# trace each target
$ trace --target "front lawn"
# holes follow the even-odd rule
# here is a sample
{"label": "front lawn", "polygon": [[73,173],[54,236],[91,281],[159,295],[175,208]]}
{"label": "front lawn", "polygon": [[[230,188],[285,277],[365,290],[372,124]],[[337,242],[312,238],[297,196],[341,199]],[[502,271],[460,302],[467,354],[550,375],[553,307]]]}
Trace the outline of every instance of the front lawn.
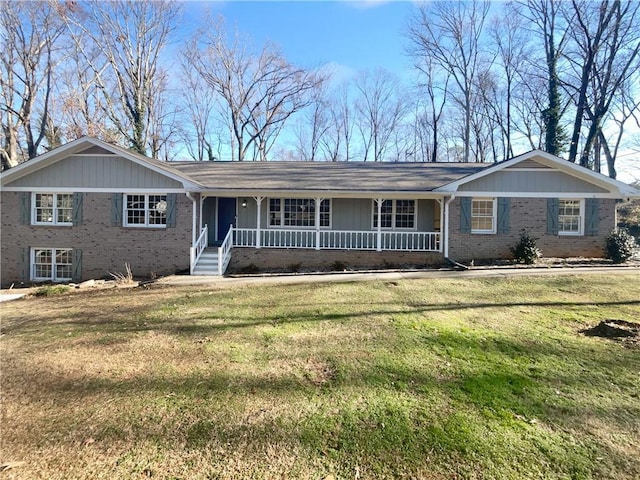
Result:
{"label": "front lawn", "polygon": [[487,479],[636,479],[640,477],[640,343],[581,334],[606,318],[640,322],[640,274],[457,280],[423,280],[251,287],[213,290],[200,287],[156,288],[45,296],[2,304],[0,465],[13,462],[0,478],[84,479],[145,478],[163,479],[356,478]]}

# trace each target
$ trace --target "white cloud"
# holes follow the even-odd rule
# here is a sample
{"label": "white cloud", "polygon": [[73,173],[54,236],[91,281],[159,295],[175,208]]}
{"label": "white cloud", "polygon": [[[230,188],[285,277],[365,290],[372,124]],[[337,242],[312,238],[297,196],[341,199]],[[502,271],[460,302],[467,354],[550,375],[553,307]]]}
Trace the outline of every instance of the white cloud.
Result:
{"label": "white cloud", "polygon": [[357,70],[353,68],[343,64],[336,62],[333,61],[326,63],[319,67],[319,71],[329,74],[331,78],[330,82],[332,86],[336,86],[347,80],[348,80],[356,76]]}
{"label": "white cloud", "polygon": [[374,8],[386,4],[390,3],[394,0],[342,0],[341,4],[342,3],[357,9],[365,9]]}

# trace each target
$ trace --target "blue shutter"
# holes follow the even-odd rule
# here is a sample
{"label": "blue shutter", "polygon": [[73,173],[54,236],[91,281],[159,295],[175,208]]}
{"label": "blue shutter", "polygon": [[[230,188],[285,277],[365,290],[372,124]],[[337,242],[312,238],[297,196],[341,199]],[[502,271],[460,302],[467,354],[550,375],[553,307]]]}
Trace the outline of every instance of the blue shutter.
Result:
{"label": "blue shutter", "polygon": [[166,221],[166,227],[176,227],[176,214],[177,194],[171,193],[166,195],[167,210]]}
{"label": "blue shutter", "polygon": [[122,226],[123,222],[122,223],[123,207],[123,194],[114,193],[112,197],[112,211],[111,222],[112,226]]}
{"label": "blue shutter", "polygon": [[460,200],[460,229],[461,233],[471,233],[471,205],[472,199],[469,197],[461,197]]}
{"label": "blue shutter", "polygon": [[598,206],[598,199],[594,198],[587,198],[585,201],[585,235],[594,236],[598,234],[599,221]]}
{"label": "blue shutter", "polygon": [[21,250],[22,263],[21,267],[21,276],[20,280],[23,282],[27,282],[30,281],[31,275],[31,268],[30,247],[23,247]]}
{"label": "blue shutter", "polygon": [[27,225],[31,223],[31,192],[20,192],[19,200],[20,206],[20,224]]}
{"label": "blue shutter", "polygon": [[509,233],[510,228],[510,198],[504,197],[500,197],[497,201],[497,232],[501,234]]}
{"label": "blue shutter", "polygon": [[73,194],[73,210],[72,221],[74,226],[82,224],[83,210],[83,195],[80,191]]}
{"label": "blue shutter", "polygon": [[557,235],[559,227],[559,199],[555,198],[548,198],[547,201],[547,234]]}
{"label": "blue shutter", "polygon": [[82,251],[78,249],[74,249],[72,252],[72,279],[75,283],[81,281],[82,277]]}

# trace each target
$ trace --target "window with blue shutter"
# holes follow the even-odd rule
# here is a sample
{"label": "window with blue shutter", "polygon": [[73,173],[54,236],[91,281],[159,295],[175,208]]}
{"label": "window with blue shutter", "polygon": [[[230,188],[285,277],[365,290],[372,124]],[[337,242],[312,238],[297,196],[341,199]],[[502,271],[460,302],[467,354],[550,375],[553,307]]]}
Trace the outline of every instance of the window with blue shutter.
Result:
{"label": "window with blue shutter", "polygon": [[176,226],[176,220],[177,198],[177,193],[171,193],[166,195],[166,226],[171,228]]}
{"label": "window with blue shutter", "polygon": [[79,192],[73,193],[72,208],[72,224],[75,226],[82,224],[83,210],[83,193]]}
{"label": "window with blue shutter", "polygon": [[585,200],[585,235],[594,236],[598,234],[599,226],[599,214],[598,210],[599,204],[598,199],[594,198],[589,198]]}
{"label": "window with blue shutter", "polygon": [[114,193],[112,196],[112,203],[111,222],[112,226],[122,226],[123,201],[123,194]]}
{"label": "window with blue shutter", "polygon": [[498,225],[497,232],[500,234],[504,234],[509,233],[510,227],[510,198],[504,197],[500,197],[497,201],[498,208],[497,209],[497,221]]}
{"label": "window with blue shutter", "polygon": [[471,203],[472,199],[469,197],[461,197],[460,200],[460,233],[471,233]]}
{"label": "window with blue shutter", "polygon": [[559,199],[555,198],[548,198],[547,201],[547,233],[553,235],[558,235],[558,221],[559,203]]}
{"label": "window with blue shutter", "polygon": [[31,223],[31,192],[20,192],[19,198],[20,210],[20,224],[27,225]]}

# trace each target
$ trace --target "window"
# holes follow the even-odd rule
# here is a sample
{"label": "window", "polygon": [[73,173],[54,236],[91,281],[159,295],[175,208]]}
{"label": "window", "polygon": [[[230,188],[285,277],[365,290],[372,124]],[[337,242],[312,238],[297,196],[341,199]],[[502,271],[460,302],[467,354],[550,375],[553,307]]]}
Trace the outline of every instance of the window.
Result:
{"label": "window", "polygon": [[124,226],[145,227],[166,227],[167,223],[167,202],[166,195],[155,195],[136,194],[132,195],[125,195],[125,199]]}
{"label": "window", "polygon": [[496,233],[496,209],[495,207],[496,203],[495,199],[472,199],[471,206],[471,233]]}
{"label": "window", "polygon": [[49,193],[34,193],[32,202],[33,206],[32,217],[32,223],[38,225],[72,225],[73,207],[73,194]]}
{"label": "window", "polygon": [[[269,201],[269,225],[272,227],[315,227],[316,209],[316,203],[314,199],[271,198]],[[330,199],[323,199],[320,204],[320,227],[330,227]]]}
{"label": "window", "polygon": [[[383,200],[380,210],[380,223],[382,229],[415,229],[416,207],[416,200]],[[373,202],[373,229],[378,228],[378,206],[375,200]]]}
{"label": "window", "polygon": [[580,200],[574,200],[560,199],[558,205],[558,234],[563,235],[582,235],[583,229],[583,202]]}
{"label": "window", "polygon": [[61,249],[35,248],[31,250],[31,279],[37,281],[69,281],[72,277],[73,260],[72,249]]}

